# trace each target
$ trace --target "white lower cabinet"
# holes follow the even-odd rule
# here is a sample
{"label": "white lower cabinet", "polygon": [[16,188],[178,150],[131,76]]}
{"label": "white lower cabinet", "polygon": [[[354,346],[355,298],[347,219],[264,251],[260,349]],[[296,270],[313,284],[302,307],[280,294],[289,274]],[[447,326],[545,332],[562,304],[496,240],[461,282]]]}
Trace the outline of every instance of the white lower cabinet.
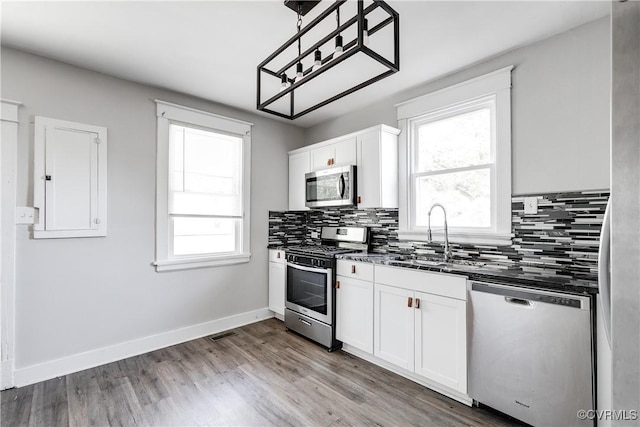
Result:
{"label": "white lower cabinet", "polygon": [[384,360],[407,370],[413,371],[414,361],[414,312],[408,305],[408,300],[413,298],[413,291],[397,287],[375,284],[374,335],[375,348],[374,355]]}
{"label": "white lower cabinet", "polygon": [[414,370],[416,374],[423,376],[465,394],[467,390],[466,325],[466,301],[418,292],[415,296],[419,304],[419,309],[415,310],[415,351]]}
{"label": "white lower cabinet", "polygon": [[269,309],[280,316],[284,316],[285,302],[285,288],[286,274],[285,251],[280,250],[269,249]]}
{"label": "white lower cabinet", "polygon": [[408,371],[463,394],[467,393],[466,301],[466,278],[457,276],[384,266],[376,266],[374,290],[374,356]]}
{"label": "white lower cabinet", "polygon": [[336,338],[344,343],[351,345],[370,354],[373,354],[373,283],[362,280],[347,278],[338,278],[339,287],[336,292],[337,296],[336,301]]}
{"label": "white lower cabinet", "polygon": [[344,343],[346,350],[389,369],[400,368],[397,372],[460,401],[470,405],[472,401],[467,394],[467,360],[466,315],[467,283],[466,277],[411,269],[343,260],[338,260],[336,282],[336,338]]}
{"label": "white lower cabinet", "polygon": [[374,309],[373,302],[374,298],[373,291],[373,265],[369,264],[339,260],[337,264],[336,291],[336,338],[344,343],[352,346],[369,354],[373,354],[373,324]]}

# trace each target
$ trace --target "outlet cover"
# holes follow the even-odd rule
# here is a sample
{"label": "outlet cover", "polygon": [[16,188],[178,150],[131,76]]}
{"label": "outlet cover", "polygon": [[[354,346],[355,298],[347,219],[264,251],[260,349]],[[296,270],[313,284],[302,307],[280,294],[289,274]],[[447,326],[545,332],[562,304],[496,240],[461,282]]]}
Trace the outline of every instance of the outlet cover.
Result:
{"label": "outlet cover", "polygon": [[537,197],[525,197],[524,200],[524,213],[527,214],[537,214],[538,212],[538,201]]}

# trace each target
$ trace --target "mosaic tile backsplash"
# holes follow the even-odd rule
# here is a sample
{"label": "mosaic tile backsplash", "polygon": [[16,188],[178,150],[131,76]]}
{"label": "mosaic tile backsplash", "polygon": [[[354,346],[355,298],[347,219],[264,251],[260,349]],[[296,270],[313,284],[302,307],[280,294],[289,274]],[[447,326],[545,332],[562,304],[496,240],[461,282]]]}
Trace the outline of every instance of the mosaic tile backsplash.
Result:
{"label": "mosaic tile backsplash", "polygon": [[[538,214],[524,214],[524,196],[512,196],[512,245],[506,246],[451,244],[454,257],[485,262],[498,267],[520,267],[523,271],[535,273],[542,271],[556,276],[593,281],[597,281],[597,258],[599,246],[599,235],[609,195],[609,191],[584,191],[580,192],[552,193],[526,196],[538,198]],[[423,242],[399,241],[397,236],[398,226],[398,209],[369,209],[333,208],[320,210],[302,211],[271,211],[269,215],[269,246],[280,246],[321,243],[312,233],[319,233],[322,226],[368,226],[370,230],[372,252],[424,256],[443,254],[443,249],[440,243],[430,244]]]}

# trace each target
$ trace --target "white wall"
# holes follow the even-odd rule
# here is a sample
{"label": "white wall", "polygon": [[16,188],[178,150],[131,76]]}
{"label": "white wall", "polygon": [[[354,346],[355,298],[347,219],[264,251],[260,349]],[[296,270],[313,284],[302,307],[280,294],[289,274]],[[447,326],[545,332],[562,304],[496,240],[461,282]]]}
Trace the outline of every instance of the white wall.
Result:
{"label": "white wall", "polygon": [[399,93],[379,103],[306,130],[306,143],[309,144],[381,123],[397,127],[396,104],[510,65],[515,65],[512,77],[512,193],[517,194],[609,188],[609,131],[610,51],[609,17],[607,17],[525,47],[506,53],[445,77]]}
{"label": "white wall", "polygon": [[[267,299],[267,254],[268,210],[287,209],[287,151],[299,147],[304,138],[304,131],[294,126],[165,90],[136,84],[8,48],[2,48],[2,97],[21,101],[19,133],[17,206],[33,206],[33,122],[36,115],[108,127],[108,237],[102,238],[32,240],[29,226],[18,226],[16,263],[16,369],[27,373],[39,364],[37,377],[99,358],[100,351],[78,358],[73,357],[102,348],[202,324],[214,327],[212,321],[244,313],[266,313]],[[155,163],[156,127],[155,98],[253,122],[251,198],[251,262],[241,265],[157,274],[151,264],[154,259]],[[121,353],[103,351],[116,357]],[[61,358],[69,363],[51,362]]]}

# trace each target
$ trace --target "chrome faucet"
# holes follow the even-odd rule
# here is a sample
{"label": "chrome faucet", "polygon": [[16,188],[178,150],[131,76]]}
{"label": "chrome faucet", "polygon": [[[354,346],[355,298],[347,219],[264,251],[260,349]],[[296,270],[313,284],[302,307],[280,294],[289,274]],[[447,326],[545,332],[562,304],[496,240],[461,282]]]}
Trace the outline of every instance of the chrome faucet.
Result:
{"label": "chrome faucet", "polygon": [[443,210],[444,218],[444,261],[448,262],[452,256],[452,254],[449,245],[447,220],[446,211],[443,205],[439,203],[434,203],[429,210],[428,215],[428,222],[427,239],[428,243],[432,242],[431,217],[431,213],[435,207],[439,207]]}

